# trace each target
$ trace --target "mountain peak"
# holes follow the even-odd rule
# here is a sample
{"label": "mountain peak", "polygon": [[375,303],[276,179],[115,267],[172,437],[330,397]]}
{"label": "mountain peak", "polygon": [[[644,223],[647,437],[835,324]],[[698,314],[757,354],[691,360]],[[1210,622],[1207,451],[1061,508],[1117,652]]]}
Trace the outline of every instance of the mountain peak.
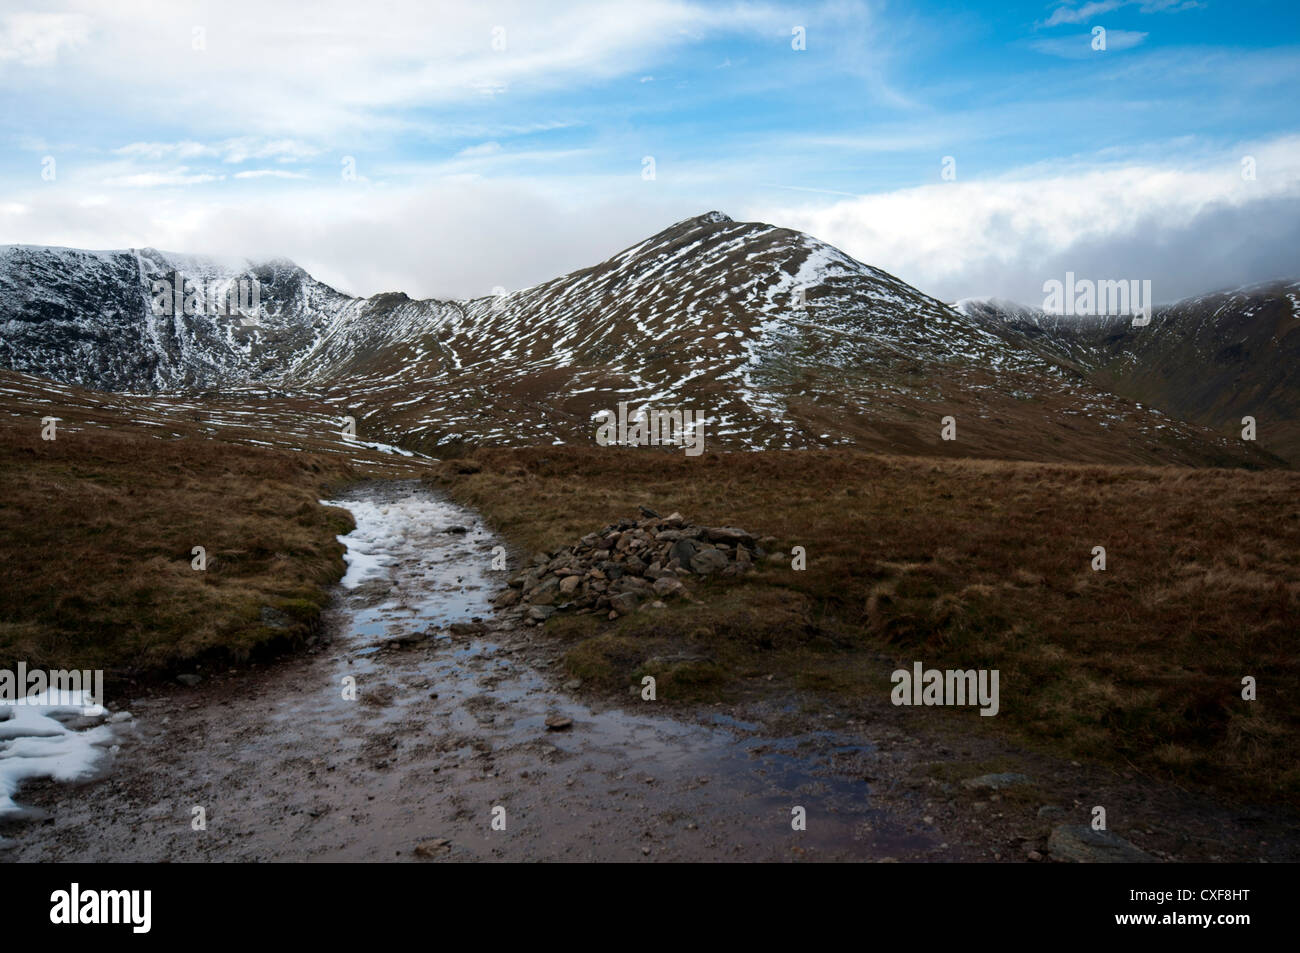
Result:
{"label": "mountain peak", "polygon": [[690,227],[712,224],[734,223],[734,220],[725,214],[719,211],[714,210],[682,221],[677,225]]}

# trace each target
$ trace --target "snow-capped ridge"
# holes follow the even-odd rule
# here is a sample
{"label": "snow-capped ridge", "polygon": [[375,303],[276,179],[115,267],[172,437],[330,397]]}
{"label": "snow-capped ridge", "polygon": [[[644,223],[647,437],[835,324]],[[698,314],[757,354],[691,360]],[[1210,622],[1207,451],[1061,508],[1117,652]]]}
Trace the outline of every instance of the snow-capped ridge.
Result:
{"label": "snow-capped ridge", "polygon": [[[763,222],[737,222],[718,211],[677,223],[593,265],[524,289],[466,300],[413,299],[400,290],[360,298],[337,292],[284,258],[243,266],[259,282],[260,300],[252,314],[158,313],[149,286],[179,270],[231,279],[241,264],[148,249],[110,253],[0,248],[0,366],[94,389],[148,394],[257,388],[307,395],[357,422],[358,440],[441,455],[449,445],[585,442],[594,414],[625,404],[690,408],[707,416],[710,445],[734,448],[791,448],[891,440],[909,420],[919,429],[913,451],[923,451],[934,420],[952,412],[971,422],[1011,420],[1049,440],[1075,441],[1080,417],[1100,420],[1096,427],[1129,426],[1131,458],[1154,463],[1168,458],[1167,420],[1126,422],[1133,408],[1087,378],[1086,366],[1073,353],[1058,357],[1044,343],[1054,333],[1049,323],[1014,326],[974,298],[950,306],[812,236]],[[1202,438],[1187,433],[1187,460],[1207,459]],[[1042,423],[1041,408],[1050,407],[1063,424]]]}

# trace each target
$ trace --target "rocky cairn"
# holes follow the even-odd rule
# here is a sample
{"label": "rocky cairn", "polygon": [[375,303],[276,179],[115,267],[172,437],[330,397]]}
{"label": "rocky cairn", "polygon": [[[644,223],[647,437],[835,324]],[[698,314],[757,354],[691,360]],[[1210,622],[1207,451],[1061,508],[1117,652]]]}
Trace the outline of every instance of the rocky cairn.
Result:
{"label": "rocky cairn", "polygon": [[624,519],[583,537],[576,545],[534,555],[531,565],[509,580],[509,586],[495,599],[496,608],[512,610],[530,624],[540,624],[559,611],[586,613],[608,612],[610,620],[643,609],[665,608],[669,599],[693,599],[687,582],[711,576],[738,576],[752,569],[776,540],[770,536],[759,539],[737,527],[710,527],[688,524],[678,512],[664,517],[642,506],[639,519]]}

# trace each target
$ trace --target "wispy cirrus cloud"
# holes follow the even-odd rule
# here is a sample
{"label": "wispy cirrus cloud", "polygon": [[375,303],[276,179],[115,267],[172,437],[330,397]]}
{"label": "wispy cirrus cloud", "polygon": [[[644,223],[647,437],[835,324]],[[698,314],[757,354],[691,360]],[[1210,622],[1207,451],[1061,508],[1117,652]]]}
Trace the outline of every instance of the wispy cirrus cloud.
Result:
{"label": "wispy cirrus cloud", "polygon": [[473,158],[493,155],[501,152],[501,146],[496,140],[468,147],[461,150],[456,154],[458,158]]}
{"label": "wispy cirrus cloud", "polygon": [[103,185],[136,188],[177,187],[198,185],[220,180],[222,176],[209,173],[193,172],[187,167],[181,166],[165,171],[143,172],[109,176],[101,180]]}
{"label": "wispy cirrus cloud", "polygon": [[212,143],[206,143],[190,140],[171,142],[134,142],[112,150],[115,156],[149,161],[204,158],[215,158],[227,163],[237,164],[248,160],[273,158],[283,161],[299,161],[318,156],[322,150],[307,143],[289,139],[266,140],[249,137],[240,137]]}
{"label": "wispy cirrus cloud", "polygon": [[1105,50],[1098,50],[1093,47],[1094,37],[1091,33],[1035,39],[1028,44],[1033,50],[1049,55],[1069,59],[1083,59],[1107,51],[1121,51],[1135,48],[1144,42],[1149,34],[1145,32],[1112,29],[1105,32]]}
{"label": "wispy cirrus cloud", "polygon": [[234,178],[241,179],[275,178],[282,179],[305,179],[309,178],[308,174],[279,169],[259,169],[241,171],[234,174]]}
{"label": "wispy cirrus cloud", "polygon": [[1067,3],[1057,7],[1043,24],[1048,27],[1064,24],[1075,24],[1086,23],[1099,16],[1126,7],[1138,6],[1140,13],[1160,13],[1179,12],[1192,9],[1203,8],[1205,4],[1196,0],[1092,0],[1077,6]]}

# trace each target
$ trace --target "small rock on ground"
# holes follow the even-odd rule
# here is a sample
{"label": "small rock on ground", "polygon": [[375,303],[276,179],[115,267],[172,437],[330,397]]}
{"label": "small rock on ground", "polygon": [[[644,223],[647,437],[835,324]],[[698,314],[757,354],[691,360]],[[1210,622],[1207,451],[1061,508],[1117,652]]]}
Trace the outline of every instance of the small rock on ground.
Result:
{"label": "small rock on ground", "polygon": [[430,858],[435,857],[450,851],[451,844],[449,840],[444,838],[438,838],[422,842],[415,847],[414,852],[416,856],[424,858]]}
{"label": "small rock on ground", "polygon": [[1032,783],[1032,779],[1024,774],[1012,773],[993,773],[963,780],[962,785],[969,789],[987,789],[998,790],[1017,785]]}
{"label": "small rock on ground", "polygon": [[1081,863],[1155,863],[1156,859],[1128,841],[1109,831],[1097,831],[1086,825],[1060,825],[1053,829],[1048,842],[1048,851],[1054,860]]}

